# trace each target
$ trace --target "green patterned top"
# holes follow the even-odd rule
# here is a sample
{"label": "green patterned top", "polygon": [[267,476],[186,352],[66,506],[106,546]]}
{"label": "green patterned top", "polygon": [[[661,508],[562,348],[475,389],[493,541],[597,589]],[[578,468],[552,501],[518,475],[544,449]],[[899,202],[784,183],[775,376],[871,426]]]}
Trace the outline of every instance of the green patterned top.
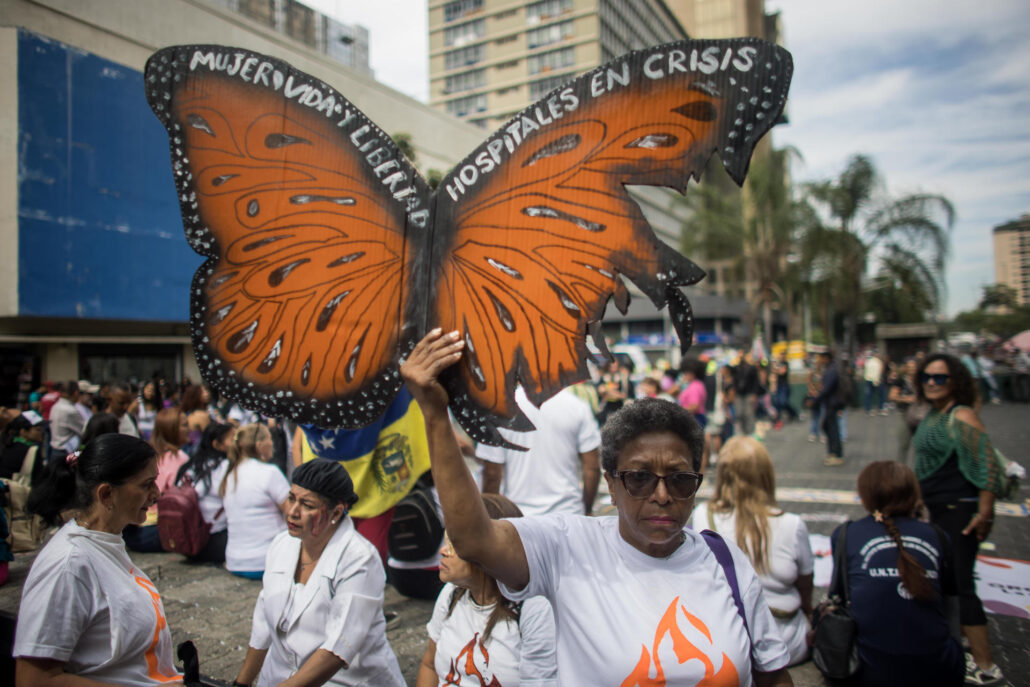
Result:
{"label": "green patterned top", "polygon": [[949,412],[944,413],[932,408],[916,430],[913,440],[915,451],[915,472],[918,479],[922,480],[932,475],[944,465],[953,452],[957,455],[958,468],[962,475],[979,489],[999,493],[1003,486],[998,462],[990,439],[986,433],[954,417],[954,412],[963,406],[956,406]]}

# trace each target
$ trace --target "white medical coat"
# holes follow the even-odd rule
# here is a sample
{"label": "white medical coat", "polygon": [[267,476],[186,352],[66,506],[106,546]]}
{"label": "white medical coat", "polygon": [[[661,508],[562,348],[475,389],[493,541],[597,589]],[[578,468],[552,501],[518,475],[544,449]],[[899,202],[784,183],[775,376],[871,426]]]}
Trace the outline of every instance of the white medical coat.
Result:
{"label": "white medical coat", "polygon": [[269,650],[256,683],[260,687],[277,684],[296,672],[318,649],[325,649],[345,661],[347,667],[340,670],[325,685],[404,687],[404,682],[397,660],[387,640],[383,607],[385,576],[381,561],[373,545],[358,533],[349,517],[345,517],[325,548],[307,582],[294,590],[294,574],[300,554],[300,540],[283,531],[273,540],[267,554],[262,589],[254,610],[250,647]]}

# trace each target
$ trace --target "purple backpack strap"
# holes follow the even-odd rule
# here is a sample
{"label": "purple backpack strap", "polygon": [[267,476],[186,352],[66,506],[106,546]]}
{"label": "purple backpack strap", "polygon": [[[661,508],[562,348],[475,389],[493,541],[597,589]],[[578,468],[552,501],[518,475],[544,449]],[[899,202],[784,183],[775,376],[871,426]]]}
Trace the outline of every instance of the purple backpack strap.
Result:
{"label": "purple backpack strap", "polygon": [[729,583],[738,614],[742,620],[750,641],[751,634],[744,610],[744,606],[740,592],[734,563],[729,549],[721,535],[711,530],[705,529],[700,532],[722,569]]}

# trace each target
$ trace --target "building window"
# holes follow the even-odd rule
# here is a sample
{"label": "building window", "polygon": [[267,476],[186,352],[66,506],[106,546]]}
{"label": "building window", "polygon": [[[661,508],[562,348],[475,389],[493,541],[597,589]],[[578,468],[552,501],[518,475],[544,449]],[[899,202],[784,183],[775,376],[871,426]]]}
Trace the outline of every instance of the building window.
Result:
{"label": "building window", "polygon": [[510,18],[518,13],[518,8],[500,12],[494,15],[494,19],[498,20]]}
{"label": "building window", "polygon": [[518,91],[520,86],[510,86],[497,90],[497,96],[504,96]]}
{"label": "building window", "polygon": [[486,94],[479,94],[453,100],[446,103],[447,112],[458,117],[463,117],[475,112],[482,112],[486,110]]}
{"label": "building window", "polygon": [[470,120],[469,119],[469,123],[478,127],[482,129],[487,129],[489,122],[489,118],[483,118]]}
{"label": "building window", "polygon": [[482,9],[483,4],[483,0],[455,0],[444,6],[445,22],[449,22],[458,20],[469,14],[473,13]]}
{"label": "building window", "polygon": [[512,60],[506,62],[500,63],[496,65],[496,69],[500,70],[504,70],[517,67],[519,63],[519,60]]}
{"label": "building window", "polygon": [[557,76],[538,80],[530,83],[530,100],[535,101],[564,83],[570,78],[567,76]]}
{"label": "building window", "polygon": [[455,93],[472,90],[485,86],[485,70],[480,69],[470,71],[446,77],[445,92],[447,94]]}
{"label": "building window", "polygon": [[535,74],[563,69],[573,66],[574,62],[574,48],[570,47],[533,55],[528,58],[529,74]]}
{"label": "building window", "polygon": [[451,51],[445,54],[445,69],[450,70],[475,64],[483,60],[484,52],[484,47],[480,44]]}
{"label": "building window", "polygon": [[475,41],[482,38],[485,34],[485,24],[484,20],[481,19],[462,24],[445,29],[445,45],[449,47],[454,46],[459,47]]}
{"label": "building window", "polygon": [[527,46],[530,49],[558,42],[567,38],[573,34],[573,22],[566,21],[535,29],[527,32]]}
{"label": "building window", "polygon": [[505,36],[495,40],[495,44],[500,45],[513,42],[518,39],[518,34],[510,34],[512,35]]}
{"label": "building window", "polygon": [[535,24],[560,15],[573,9],[573,0],[544,0],[532,4],[527,7],[527,22],[530,24]]}

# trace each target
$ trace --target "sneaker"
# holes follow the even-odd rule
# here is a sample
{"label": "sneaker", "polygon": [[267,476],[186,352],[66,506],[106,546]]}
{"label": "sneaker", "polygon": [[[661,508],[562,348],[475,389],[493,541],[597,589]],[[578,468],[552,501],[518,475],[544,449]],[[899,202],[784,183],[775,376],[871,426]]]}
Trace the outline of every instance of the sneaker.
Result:
{"label": "sneaker", "polygon": [[882,409],[879,414],[882,416],[889,416],[889,411],[886,409]]}
{"label": "sneaker", "polygon": [[965,685],[979,685],[981,686],[1006,684],[1004,676],[997,665],[993,665],[988,669],[980,668],[973,659],[971,654],[967,653],[965,655],[966,660]]}
{"label": "sneaker", "polygon": [[817,441],[818,441],[818,439],[817,435],[813,434],[809,434],[808,437],[808,441],[813,443]]}
{"label": "sneaker", "polygon": [[842,458],[830,455],[823,462],[824,466],[828,466],[835,467],[844,466],[845,462]]}
{"label": "sneaker", "polygon": [[396,611],[384,611],[384,616],[386,623],[386,630],[389,631],[397,627],[401,622],[401,617]]}

